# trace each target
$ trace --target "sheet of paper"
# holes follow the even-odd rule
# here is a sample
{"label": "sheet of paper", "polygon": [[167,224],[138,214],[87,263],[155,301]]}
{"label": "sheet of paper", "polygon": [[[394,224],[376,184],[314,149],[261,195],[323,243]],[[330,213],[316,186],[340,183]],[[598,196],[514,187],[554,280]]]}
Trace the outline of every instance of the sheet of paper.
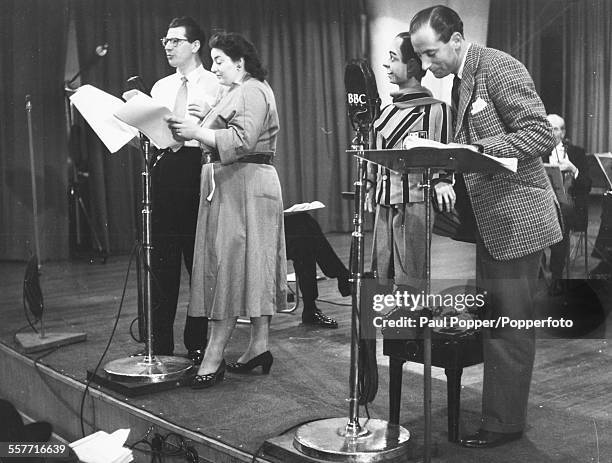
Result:
{"label": "sheet of paper", "polygon": [[125,104],[122,100],[94,87],[90,85],[82,85],[70,98],[70,100],[107,148],[112,153],[116,152],[131,140],[138,135],[138,131],[133,127],[121,121],[114,117],[114,113]]}
{"label": "sheet of paper", "polygon": [[323,208],[326,206],[324,204],[318,201],[314,201],[309,203],[302,203],[296,204],[284,210],[284,213],[292,213],[308,211]]}
{"label": "sheet of paper", "polygon": [[79,460],[85,463],[126,463],[133,460],[133,456],[132,451],[124,446],[130,431],[129,429],[120,429],[110,434],[100,431],[85,437],[70,444],[70,446],[78,456]]}
{"label": "sheet of paper", "polygon": [[164,118],[171,115],[171,111],[166,107],[156,102],[149,96],[140,92],[131,97],[128,101],[115,111],[115,115],[119,120],[136,128],[149,138],[158,148],[169,148],[176,149],[183,144],[174,139],[167,123]]}

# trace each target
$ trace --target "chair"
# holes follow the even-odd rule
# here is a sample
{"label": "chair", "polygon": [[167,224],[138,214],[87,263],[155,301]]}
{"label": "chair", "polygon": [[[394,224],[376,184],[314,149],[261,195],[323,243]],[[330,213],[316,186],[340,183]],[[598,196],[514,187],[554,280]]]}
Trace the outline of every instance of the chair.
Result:
{"label": "chair", "polygon": [[[484,362],[483,360],[481,332],[476,332],[471,336],[459,339],[452,339],[448,337],[439,337],[434,333],[432,339],[432,366],[443,368],[447,379],[447,406],[448,412],[447,425],[449,442],[459,442],[459,424],[461,381],[463,368]],[[383,343],[383,354],[389,356],[389,422],[399,425],[403,365],[406,360],[423,364],[423,340],[385,339]]]}
{"label": "chair", "polygon": [[[290,281],[288,274],[287,285],[288,293],[287,298],[287,302],[293,304],[282,310],[278,313],[292,313],[298,309],[300,304],[300,297],[299,282],[297,273],[294,273],[295,278],[294,282]],[[290,283],[295,283],[295,290],[292,289]]]}

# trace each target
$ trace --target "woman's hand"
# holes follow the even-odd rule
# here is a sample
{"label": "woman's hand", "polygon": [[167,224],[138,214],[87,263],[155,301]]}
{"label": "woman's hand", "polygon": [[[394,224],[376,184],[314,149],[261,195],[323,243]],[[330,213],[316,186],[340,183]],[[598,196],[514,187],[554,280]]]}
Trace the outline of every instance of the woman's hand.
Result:
{"label": "woman's hand", "polygon": [[173,138],[178,141],[183,141],[195,139],[198,139],[200,127],[196,122],[173,115],[165,117],[165,119],[173,135]]}
{"label": "woman's hand", "polygon": [[206,115],[210,111],[211,107],[206,101],[198,100],[191,103],[187,105],[187,111],[189,115],[196,117],[201,121]]}

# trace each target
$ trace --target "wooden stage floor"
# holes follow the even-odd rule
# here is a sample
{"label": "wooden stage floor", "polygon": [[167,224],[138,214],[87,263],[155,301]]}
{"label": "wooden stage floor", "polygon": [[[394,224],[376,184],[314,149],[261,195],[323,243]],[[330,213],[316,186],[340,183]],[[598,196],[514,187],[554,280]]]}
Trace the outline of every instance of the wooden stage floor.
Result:
{"label": "wooden stage floor", "polygon": [[[274,316],[271,328],[271,349],[275,359],[270,376],[227,374],[224,382],[210,389],[197,391],[185,387],[131,398],[92,385],[84,405],[83,424],[86,434],[99,429],[109,431],[130,426],[129,443],[143,438],[148,431],[179,434],[196,448],[204,462],[249,462],[257,451],[261,461],[300,461],[293,458],[279,460],[262,454],[260,446],[267,440],[283,435],[289,439],[296,426],[314,419],[347,416],[350,339],[350,298],[340,298],[334,279],[320,281],[320,308],[338,320],[341,328],[332,331],[301,326],[299,308],[296,314]],[[110,257],[106,264],[86,260],[43,264],[41,284],[47,309],[47,331],[87,332],[87,341],[36,354],[22,355],[13,336],[26,325],[21,302],[21,288],[25,264],[0,262],[0,396],[10,399],[27,417],[51,421],[57,435],[71,442],[81,437],[80,405],[87,372],[96,366],[106,346],[118,312],[128,263],[127,256]],[[610,348],[611,316],[602,325],[582,339],[539,339],[529,407],[529,425],[524,439],[497,449],[474,451],[446,442],[446,383],[443,370],[433,368],[433,426],[436,462],[612,462],[612,352]],[[433,274],[436,279],[459,278],[465,281],[473,278],[473,246],[434,236],[433,251]],[[422,366],[417,364],[404,365],[401,423],[410,431],[415,442],[423,438]],[[125,357],[143,347],[132,339],[128,330],[136,314],[136,278],[133,269],[127,280],[127,291],[115,335],[103,362]],[[477,428],[482,384],[482,365],[467,368],[462,375],[461,432],[468,432]],[[373,418],[388,419],[388,363],[379,340],[377,356],[380,380],[378,395],[368,409]],[[238,326],[225,354],[230,362],[238,357],[248,341],[249,326]],[[182,331],[187,301],[187,282],[184,277],[176,325],[177,355],[183,355]],[[350,234],[330,234],[330,241],[346,263],[348,256]],[[599,220],[598,214],[588,236],[593,243]],[[136,451],[137,461],[150,461],[150,456]],[[580,275],[580,257],[572,271]],[[609,300],[604,303],[609,314]]]}

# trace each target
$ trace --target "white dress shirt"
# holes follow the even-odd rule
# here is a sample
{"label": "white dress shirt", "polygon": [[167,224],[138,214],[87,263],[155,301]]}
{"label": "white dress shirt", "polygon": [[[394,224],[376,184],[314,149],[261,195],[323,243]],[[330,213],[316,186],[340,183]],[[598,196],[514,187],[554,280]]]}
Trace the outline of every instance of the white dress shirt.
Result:
{"label": "white dress shirt", "polygon": [[[217,78],[212,72],[205,70],[203,66],[199,66],[186,75],[188,92],[187,103],[196,103],[202,106],[205,103],[212,107],[214,106],[222,92],[221,86]],[[151,95],[154,100],[170,109],[172,111],[175,105],[176,98],[178,91],[182,84],[183,75],[178,70],[174,73],[159,80],[152,86]],[[199,143],[194,140],[184,142],[184,146],[199,147]]]}

